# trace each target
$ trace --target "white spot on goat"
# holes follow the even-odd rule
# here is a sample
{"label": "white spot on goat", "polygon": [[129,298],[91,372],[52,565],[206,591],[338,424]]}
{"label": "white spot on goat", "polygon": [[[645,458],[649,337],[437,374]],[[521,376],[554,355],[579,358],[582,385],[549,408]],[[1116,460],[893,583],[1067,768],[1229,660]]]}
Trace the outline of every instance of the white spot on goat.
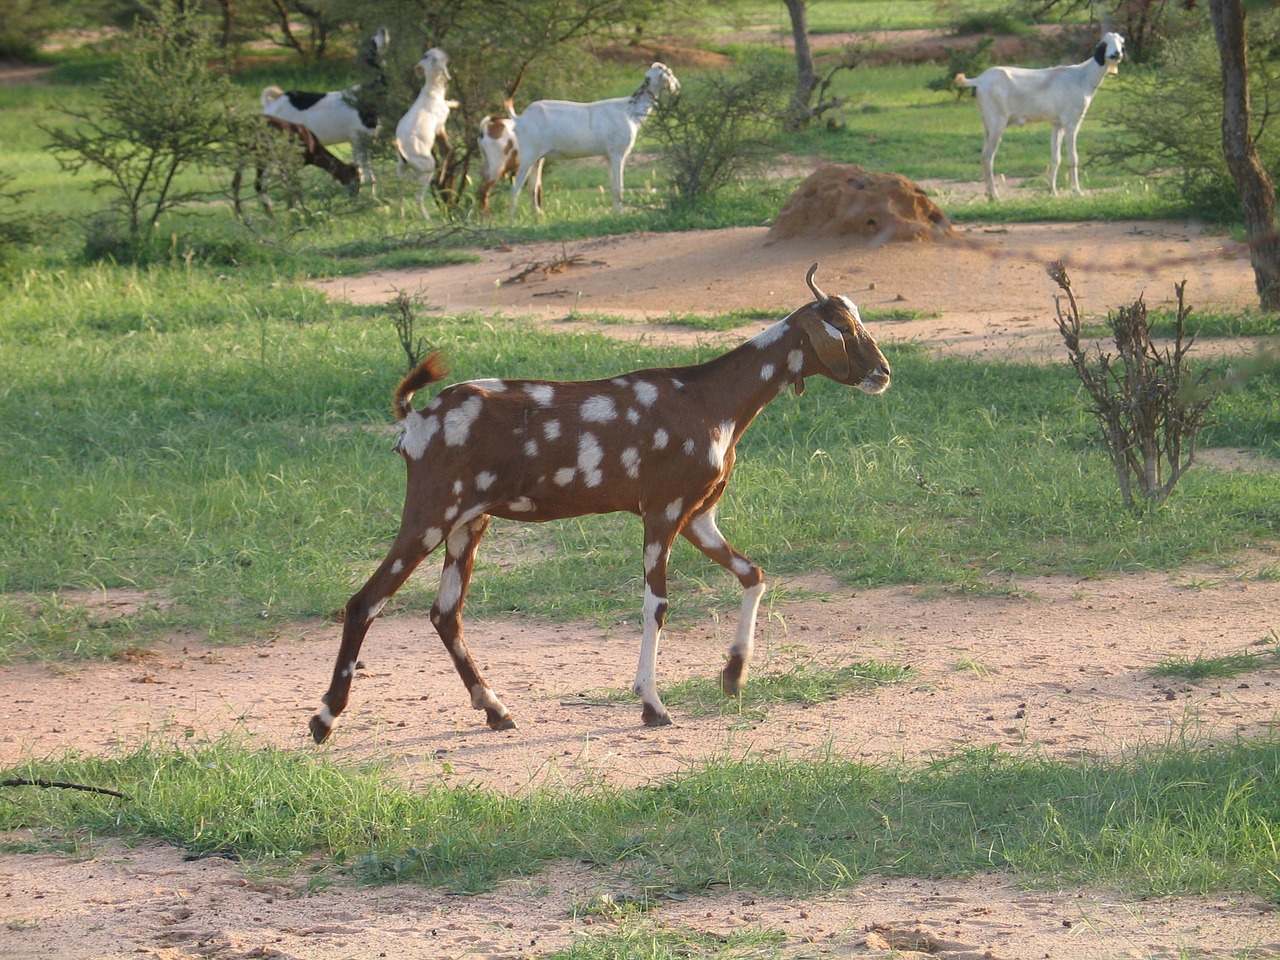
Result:
{"label": "white spot on goat", "polygon": [[457,503],[455,503],[446,509],[444,515],[444,519],[449,522],[452,522],[457,516],[461,506]]}
{"label": "white spot on goat", "polygon": [[476,488],[481,491],[487,490],[493,485],[497,478],[495,474],[489,471],[483,471],[476,476],[475,481]]}
{"label": "white spot on goat", "polygon": [[449,613],[455,610],[460,600],[462,588],[460,571],[456,565],[449,565],[443,570],[436,602],[441,612]]}
{"label": "white spot on goat", "polygon": [[696,447],[695,442],[691,437],[683,443],[683,450],[686,455],[692,456],[694,454]]}
{"label": "white spot on goat", "polygon": [[571,467],[559,468],[554,475],[554,480],[555,484],[562,487],[570,484],[573,480],[576,472],[574,468]]}
{"label": "white spot on goat", "polygon": [[640,412],[633,407],[629,407],[626,413],[626,418],[629,423],[633,425],[640,423]]}
{"label": "white spot on goat", "polygon": [[547,384],[537,384],[531,383],[525,385],[525,391],[535,402],[542,406],[547,406],[552,403],[554,396],[554,390],[552,386]]}
{"label": "white spot on goat", "polygon": [[443,531],[437,527],[431,527],[423,534],[423,544],[425,549],[430,552],[436,549],[442,541],[444,537]]}
{"label": "white spot on goat", "polygon": [[634,479],[638,477],[639,473],[638,469],[640,460],[639,450],[634,447],[628,447],[622,453],[620,458],[628,477]]}
{"label": "white spot on goat", "polygon": [[443,415],[443,429],[445,441],[448,446],[460,446],[466,443],[472,426],[482,410],[484,400],[477,396],[471,396],[458,406]]}
{"label": "white spot on goat", "polygon": [[581,406],[580,413],[581,418],[584,422],[597,423],[607,423],[616,419],[617,413],[614,401],[610,397],[603,395],[596,395],[587,399]]}
{"label": "white spot on goat", "polygon": [[662,428],[658,428],[655,432],[653,438],[653,448],[656,450],[661,450],[667,447],[669,440],[669,436],[666,430]]}
{"label": "white spot on goat", "polygon": [[539,449],[536,441],[531,439],[525,441],[523,449],[526,456],[530,458],[535,458],[538,454]]}
{"label": "white spot on goat", "polygon": [[435,416],[425,417],[415,413],[408,416],[404,422],[404,431],[400,441],[400,448],[409,459],[417,460],[423,456],[432,439],[438,431],[440,426],[439,420]]}
{"label": "white spot on goat", "polygon": [[590,433],[582,435],[579,441],[578,456],[578,468],[582,473],[585,484],[589,487],[595,487],[601,484],[603,477],[602,472],[598,469],[603,456],[603,451],[596,437]]}
{"label": "white spot on goat", "polygon": [[684,504],[683,498],[678,498],[666,506],[665,514],[666,518],[673,523],[678,520],[683,510]]}
{"label": "white spot on goat", "polygon": [[750,339],[749,343],[759,349],[763,349],[775,343],[783,336],[787,329],[786,321],[782,320],[773,324]]}
{"label": "white spot on goat", "polygon": [[787,365],[789,370],[794,374],[799,374],[803,368],[804,360],[804,356],[802,351],[797,349],[790,352],[787,358]]}
{"label": "white spot on goat", "polygon": [[639,403],[646,407],[651,407],[658,397],[658,390],[656,386],[646,381],[638,380],[633,385],[633,390]]}
{"label": "white spot on goat", "polygon": [[534,503],[527,497],[521,497],[507,503],[507,509],[512,512],[532,512],[535,508]]}
{"label": "white spot on goat", "polygon": [[560,421],[553,419],[546,421],[543,425],[543,430],[544,436],[548,441],[553,441],[559,438],[561,434]]}
{"label": "white spot on goat", "polygon": [[663,556],[664,552],[662,545],[659,543],[653,542],[646,545],[644,553],[644,569],[647,576],[654,569]]}
{"label": "white spot on goat", "polygon": [[776,368],[774,364],[769,363],[762,366],[760,374],[761,379],[766,382],[772,379],[776,371]]}
{"label": "white spot on goat", "polygon": [[713,429],[709,453],[709,459],[712,465],[718,469],[723,469],[726,454],[732,443],[735,425],[732,421],[724,421],[718,427]]}
{"label": "white spot on goat", "polygon": [[453,486],[453,492],[456,498],[462,494],[464,486],[461,479],[455,479]]}
{"label": "white spot on goat", "polygon": [[505,381],[493,378],[485,378],[465,381],[463,385],[473,386],[491,393],[502,393],[507,391],[508,387]]}

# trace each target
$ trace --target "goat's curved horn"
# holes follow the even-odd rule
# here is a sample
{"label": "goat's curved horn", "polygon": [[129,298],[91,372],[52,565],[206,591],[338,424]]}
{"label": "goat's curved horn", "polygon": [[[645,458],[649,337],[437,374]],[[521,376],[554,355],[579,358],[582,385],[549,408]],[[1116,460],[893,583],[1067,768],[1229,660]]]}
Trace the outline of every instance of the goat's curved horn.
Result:
{"label": "goat's curved horn", "polygon": [[814,283],[814,277],[819,265],[816,261],[810,268],[805,280],[819,302],[825,302],[828,298],[826,294]]}

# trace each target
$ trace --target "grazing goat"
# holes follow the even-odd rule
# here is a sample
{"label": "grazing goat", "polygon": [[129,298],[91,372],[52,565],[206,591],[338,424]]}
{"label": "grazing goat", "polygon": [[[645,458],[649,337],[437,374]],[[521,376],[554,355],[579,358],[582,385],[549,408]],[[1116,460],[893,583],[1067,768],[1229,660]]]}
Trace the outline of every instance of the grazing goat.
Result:
{"label": "grazing goat", "polygon": [[432,353],[404,378],[394,393],[394,410],[403,427],[396,448],[407,464],[407,491],[399,532],[383,563],[346,605],[341,643],[329,688],[309,726],[314,740],[322,743],[347,704],[362,642],[373,620],[429,552],[446,545],[440,587],[429,614],[476,709],[485,711],[488,727],[497,731],[517,725],[505,705],[485,682],[464,641],[461,618],[478,545],[492,517],[531,522],[623,511],[642,517],[645,586],[642,642],[633,690],[643,703],[642,721],[652,727],[672,722],[656,688],[656,659],[667,608],[667,565],[674,538],[682,534],[701,552],[736,576],[744,589],[739,622],[719,681],[725,694],[737,695],[747,678],[758,608],[765,587],[762,569],[731,547],[717,527],[715,513],[735,463],[735,444],[762,409],[789,384],[800,394],[806,377],[819,375],[875,395],[890,386],[890,368],[850,299],[823,294],[814,283],[815,262],[806,279],[816,298],[728,353],[698,365],[640,370],[609,379],[580,382],[481,379],[451,385],[418,411],[410,404],[414,393],[442,379],[446,372],[439,351]]}
{"label": "grazing goat", "polygon": [[993,168],[994,159],[1006,128],[1010,123],[1021,126],[1029,122],[1044,121],[1053,123],[1049,177],[1051,194],[1057,196],[1057,179],[1064,133],[1067,139],[1073,191],[1082,195],[1078,174],[1077,134],[1094,95],[1107,74],[1118,72],[1118,65],[1124,55],[1124,40],[1118,33],[1105,33],[1095,47],[1092,57],[1082,63],[1041,69],[995,66],[972,79],[959,72],[954,80],[957,87],[973,87],[983,121],[985,134],[982,162],[988,198],[998,200]]}
{"label": "grazing goat", "polygon": [[430,48],[414,65],[414,73],[423,79],[423,85],[415,101],[399,121],[396,130],[395,141],[399,157],[398,173],[403,176],[406,165],[416,170],[422,183],[418,204],[424,218],[428,217],[425,199],[438,165],[432,151],[437,139],[441,140],[442,148],[447,154],[449,146],[445,127],[451,108],[458,103],[445,100],[445,92],[450,76],[447,66],[447,54],[438,48]]}
{"label": "grazing goat", "polygon": [[609,161],[615,213],[622,212],[623,171],[626,160],[633,148],[640,126],[652,111],[659,96],[664,93],[679,93],[680,85],[673,72],[662,63],[654,62],[639,87],[631,96],[584,103],[555,100],[531,102],[515,120],[514,136],[519,150],[518,171],[511,190],[510,213],[514,217],[520,192],[531,172],[534,209],[540,215],[542,172],[544,160],[605,156]]}
{"label": "grazing goat", "polygon": [[[342,160],[329,151],[307,127],[272,117],[264,117],[269,130],[282,132],[298,143],[303,151],[303,164],[314,166],[327,172],[337,181],[347,187],[349,193],[355,197],[360,185],[360,174],[358,168]],[[265,189],[266,159],[259,159],[256,166],[255,187],[260,202],[269,214],[272,210],[272,203]],[[241,215],[240,188],[243,170],[238,166],[233,178],[233,198],[236,215]],[[264,145],[264,154],[269,153],[270,147]]]}
{"label": "grazing goat", "polygon": [[265,115],[304,126],[311,130],[325,147],[347,142],[352,145],[353,157],[363,180],[373,193],[374,177],[370,154],[371,146],[379,127],[379,119],[374,104],[387,83],[384,57],[390,34],[386,27],[379,29],[366,47],[362,63],[373,72],[373,82],[365,85],[358,84],[344,90],[327,92],[285,91],[277,86],[266,86],[261,93],[262,110]]}
{"label": "grazing goat", "polygon": [[[490,114],[481,121],[478,143],[483,163],[482,181],[477,190],[477,198],[481,212],[488,213],[490,196],[498,181],[515,175],[519,166],[519,150],[514,134],[515,120]],[[535,206],[541,207],[540,182],[535,200]]]}

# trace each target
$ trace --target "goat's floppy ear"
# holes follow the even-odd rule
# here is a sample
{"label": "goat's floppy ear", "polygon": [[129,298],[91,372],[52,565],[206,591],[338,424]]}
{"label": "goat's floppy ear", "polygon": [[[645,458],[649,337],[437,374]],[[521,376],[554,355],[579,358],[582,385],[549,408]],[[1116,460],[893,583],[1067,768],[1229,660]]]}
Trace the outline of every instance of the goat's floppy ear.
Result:
{"label": "goat's floppy ear", "polygon": [[819,308],[814,307],[807,310],[800,318],[800,326],[807,336],[815,351],[834,379],[843,380],[849,377],[851,370],[850,362],[843,337],[838,330],[823,319]]}
{"label": "goat's floppy ear", "polygon": [[1095,47],[1093,57],[1098,66],[1106,66],[1107,47],[1104,42],[1099,42]]}

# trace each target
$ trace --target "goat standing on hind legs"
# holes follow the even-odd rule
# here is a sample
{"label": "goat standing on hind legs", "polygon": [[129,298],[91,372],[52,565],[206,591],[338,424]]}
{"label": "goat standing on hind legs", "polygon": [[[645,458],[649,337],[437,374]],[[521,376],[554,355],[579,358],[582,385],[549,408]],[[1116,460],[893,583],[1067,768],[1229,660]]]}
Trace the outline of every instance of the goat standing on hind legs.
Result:
{"label": "goat standing on hind legs", "polygon": [[765,587],[762,569],[731,547],[716,525],[715,511],[735,463],[735,444],[760,411],[789,384],[801,394],[805,377],[820,375],[873,395],[888,388],[891,369],[848,298],[824,295],[814,283],[815,263],[806,279],[816,298],[728,353],[699,365],[641,370],[608,379],[582,382],[478,379],[449,386],[419,411],[410,404],[414,393],[442,379],[446,372],[439,352],[432,353],[399,383],[393,407],[404,428],[396,447],[407,463],[407,490],[399,534],[377,571],[346,605],[342,638],[331,682],[309,727],[316,742],[324,742],[347,703],[361,645],[372,621],[427,555],[443,543],[446,550],[439,590],[429,615],[477,709],[484,710],[490,729],[514,728],[516,721],[483,679],[463,639],[461,619],[477,547],[492,517],[532,522],[623,511],[642,517],[645,584],[642,643],[633,689],[643,703],[642,722],[653,727],[672,722],[656,688],[656,658],[667,607],[667,565],[674,538],[682,534],[701,552],[736,576],[744,589],[740,618],[720,681],[725,694],[736,695],[747,679],[757,612]]}

